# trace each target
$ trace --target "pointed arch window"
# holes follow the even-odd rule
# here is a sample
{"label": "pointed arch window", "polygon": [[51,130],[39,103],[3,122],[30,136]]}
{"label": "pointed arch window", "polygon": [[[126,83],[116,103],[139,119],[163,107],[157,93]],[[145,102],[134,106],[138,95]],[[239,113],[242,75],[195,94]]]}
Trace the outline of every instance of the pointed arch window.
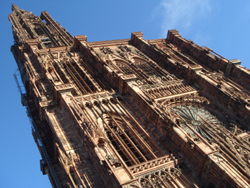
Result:
{"label": "pointed arch window", "polygon": [[148,76],[152,76],[154,75],[158,77],[160,77],[163,75],[157,71],[151,66],[146,62],[143,60],[138,58],[134,58],[135,62],[136,63],[134,63],[136,67],[142,70],[142,72]]}
{"label": "pointed arch window", "polygon": [[134,72],[131,67],[130,67],[124,62],[120,61],[116,61],[116,66],[120,69],[121,69],[122,72],[127,75],[128,74],[133,74]]}
{"label": "pointed arch window", "polygon": [[133,126],[126,117],[121,117],[117,114],[113,113],[107,113],[109,114],[104,114],[104,120],[106,125],[105,130],[107,135],[113,146],[127,165],[127,166],[131,166],[142,163],[155,158],[156,157],[155,153],[159,152],[157,151],[151,147],[149,141],[144,140],[143,137],[142,133],[137,132],[133,127]]}
{"label": "pointed arch window", "polygon": [[39,35],[44,35],[45,34],[42,28],[38,26],[37,25],[34,29],[37,34],[37,35],[41,36]]}

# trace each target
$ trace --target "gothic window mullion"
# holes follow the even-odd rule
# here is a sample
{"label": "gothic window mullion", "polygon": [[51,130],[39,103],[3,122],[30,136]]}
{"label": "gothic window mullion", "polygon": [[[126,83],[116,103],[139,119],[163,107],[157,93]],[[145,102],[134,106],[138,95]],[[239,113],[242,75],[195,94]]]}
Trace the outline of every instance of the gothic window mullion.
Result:
{"label": "gothic window mullion", "polygon": [[[117,130],[119,130],[120,133],[117,133],[116,135],[119,139],[119,140],[123,145],[124,149],[125,147],[129,153],[129,155],[133,157],[133,161],[136,161],[136,163],[140,163],[140,162],[132,150],[136,146],[132,145],[133,147],[128,146],[132,144],[129,140],[130,140],[129,138],[122,129],[123,128],[118,127]],[[119,126],[117,122],[115,123],[116,127],[117,125]]]}
{"label": "gothic window mullion", "polygon": [[110,141],[111,141],[111,144],[115,150],[116,150],[123,160],[127,166],[129,166],[133,164],[133,163],[130,159],[130,158],[126,152],[124,152],[124,150],[121,144],[120,143],[111,131],[107,131],[108,136]]}
{"label": "gothic window mullion", "polygon": [[[143,162],[147,161],[147,159],[144,155],[140,150],[138,146],[135,144],[140,144],[138,143],[134,143],[132,139],[127,133],[126,131],[123,131],[124,136],[128,139],[129,143],[130,144],[134,147],[131,147],[137,152],[139,156],[137,156],[143,159]],[[134,154],[135,156],[135,154],[136,153],[131,150]],[[128,129],[128,133],[130,131],[132,131]],[[142,142],[141,144],[143,144]]]}
{"label": "gothic window mullion", "polygon": [[171,179],[169,182],[175,187],[181,187],[183,186],[179,184],[181,184],[178,180],[177,182],[177,178],[178,178],[174,172],[173,174],[173,170],[178,170],[174,168],[167,168],[169,169],[164,169],[167,170],[169,175],[170,175]]}
{"label": "gothic window mullion", "polygon": [[89,86],[83,78],[79,73],[77,70],[77,66],[75,62],[72,62],[72,64],[69,60],[69,64],[71,67],[71,71],[72,69],[79,79],[83,84],[85,89],[85,86],[88,90],[88,92],[93,93],[93,92]]}
{"label": "gothic window mullion", "polygon": [[165,182],[162,176],[162,172],[160,172],[158,176],[159,179],[165,187],[170,188],[172,188],[173,187],[171,183],[169,181],[171,180],[165,179]]}
{"label": "gothic window mullion", "polygon": [[136,67],[140,68],[147,77],[155,75],[155,76],[160,77],[161,75],[162,74],[158,74],[160,73],[148,64],[149,63],[143,62],[137,62],[136,65]]}
{"label": "gothic window mullion", "polygon": [[150,179],[152,184],[153,184],[155,188],[162,188],[162,186],[166,185],[164,183],[164,181],[163,183],[157,174],[152,174],[151,176],[150,174]]}
{"label": "gothic window mullion", "polygon": [[[131,112],[128,112],[126,108],[124,108],[120,101],[118,100],[120,99],[117,99],[118,105],[117,105],[120,109],[120,110],[125,112],[125,115],[129,115],[127,116],[130,117],[133,122],[134,124],[135,122],[136,127],[140,129],[138,130],[143,133],[149,141],[151,144],[155,147],[151,147],[148,142],[148,141],[144,142],[145,144],[145,146],[150,153],[152,153],[152,155],[154,158],[158,158],[157,157],[154,153],[154,149],[152,148],[156,148],[161,154],[161,155],[165,155],[165,154],[162,150],[154,141],[155,140],[150,139],[150,137],[146,131],[141,126],[133,117],[130,113]],[[146,140],[144,138],[139,136],[138,138],[142,141]],[[134,130],[133,128],[132,126],[132,130]],[[137,130],[136,132],[138,132]]]}
{"label": "gothic window mullion", "polygon": [[67,71],[69,75],[75,83],[75,85],[79,88],[80,92],[84,94],[88,93],[86,89],[84,88],[75,75],[72,71],[71,66],[70,68],[67,61],[65,64],[65,66]]}
{"label": "gothic window mullion", "polygon": [[[140,163],[136,156],[134,154],[124,141],[122,137],[121,139],[121,136],[116,134],[113,129],[114,128],[111,128],[109,124],[104,121],[104,122],[108,128],[109,130],[110,131],[111,131],[115,138],[121,145],[122,146],[124,151],[126,152],[129,157],[130,160],[133,161],[133,164],[137,164]],[[116,126],[120,128],[119,126],[110,113],[101,105],[102,109],[105,109],[102,111],[105,111],[108,115],[109,113],[109,116],[114,123],[115,121]]]}
{"label": "gothic window mullion", "polygon": [[[145,147],[145,142],[142,138],[142,141],[139,137],[139,133],[133,129],[133,128],[122,116],[116,109],[112,104],[108,104],[112,109],[116,111],[116,112],[123,121],[124,124],[125,122],[125,126],[128,130],[129,131],[124,131],[124,133],[126,136],[130,141],[135,148],[138,153],[143,159],[145,161],[147,161],[147,159],[143,153],[142,153],[140,149],[141,147],[144,152],[145,152],[146,146]],[[153,156],[154,153],[150,153],[152,152],[150,150],[149,153],[147,151],[146,154],[149,154]],[[139,144],[140,146],[140,147],[138,146]]]}
{"label": "gothic window mullion", "polygon": [[129,149],[125,143],[124,142],[122,138],[107,124],[109,123],[106,123],[106,125],[108,129],[112,134],[111,136],[116,143],[117,145],[121,150],[120,152],[122,152],[126,157],[127,155],[127,159],[132,162],[132,166],[134,164],[137,164],[137,162],[134,157],[135,156],[131,156],[131,152],[127,149]]}
{"label": "gothic window mullion", "polygon": [[144,188],[154,188],[154,186],[149,179],[145,178],[141,178],[140,181],[141,186]]}
{"label": "gothic window mullion", "polygon": [[[142,138],[141,134],[139,134],[137,130],[135,130],[133,126],[129,123],[121,116],[121,117],[129,128],[130,130],[129,134],[130,132],[138,141],[145,149],[142,149],[146,152],[144,153],[149,153],[153,158],[153,159],[158,157],[154,154],[154,151],[147,142],[147,141],[144,140],[144,138]],[[119,104],[118,107],[120,106],[122,104]]]}

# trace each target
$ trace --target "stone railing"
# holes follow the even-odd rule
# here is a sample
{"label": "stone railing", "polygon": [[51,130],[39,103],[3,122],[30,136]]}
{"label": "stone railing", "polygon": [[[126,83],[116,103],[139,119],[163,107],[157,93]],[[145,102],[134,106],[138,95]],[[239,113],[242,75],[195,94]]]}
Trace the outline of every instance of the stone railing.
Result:
{"label": "stone railing", "polygon": [[182,155],[179,153],[175,156],[171,154],[149,161],[133,166],[129,168],[132,173],[133,174],[137,176],[138,175],[143,173],[147,173],[149,171],[155,170],[159,168],[166,167],[172,167],[174,168],[178,163],[184,159]]}
{"label": "stone railing", "polygon": [[60,84],[62,85],[57,85],[55,86],[55,90],[59,91],[66,90],[70,90],[74,87],[73,86],[72,84]]}

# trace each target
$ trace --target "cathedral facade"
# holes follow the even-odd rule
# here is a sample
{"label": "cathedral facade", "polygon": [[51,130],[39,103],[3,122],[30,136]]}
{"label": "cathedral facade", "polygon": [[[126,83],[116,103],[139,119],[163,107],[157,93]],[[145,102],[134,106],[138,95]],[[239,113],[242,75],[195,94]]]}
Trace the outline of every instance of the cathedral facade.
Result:
{"label": "cathedral facade", "polygon": [[15,43],[11,49],[19,69],[25,92],[21,92],[23,105],[27,108],[28,115],[32,123],[32,133],[42,158],[40,162],[42,174],[47,174],[53,188],[120,188],[156,188],[171,187],[175,188],[218,187],[250,187],[250,176],[250,71],[240,66],[240,60],[228,60],[207,47],[201,47],[193,42],[182,38],[177,30],[169,30],[165,39],[144,40],[142,32],[133,32],[130,39],[94,42],[87,42],[87,37],[83,35],[73,37],[45,11],[38,16],[12,5],[12,13],[8,16],[12,26]]}

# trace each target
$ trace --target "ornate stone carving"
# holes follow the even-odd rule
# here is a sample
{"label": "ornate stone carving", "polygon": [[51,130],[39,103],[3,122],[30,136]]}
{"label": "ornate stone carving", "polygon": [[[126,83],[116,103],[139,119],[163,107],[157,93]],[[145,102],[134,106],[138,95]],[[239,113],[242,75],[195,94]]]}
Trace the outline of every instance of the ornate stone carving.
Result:
{"label": "ornate stone carving", "polygon": [[113,54],[113,50],[112,52],[111,48],[107,47],[101,47],[100,50],[105,54]]}
{"label": "ornate stone carving", "polygon": [[147,170],[153,168],[160,166],[170,167],[174,167],[175,160],[180,160],[181,162],[182,157],[178,154],[176,155],[171,155],[165,156],[155,160],[152,160],[142,164],[133,166],[134,167],[130,167],[131,172],[134,174],[138,173],[142,173],[142,172]]}
{"label": "ornate stone carving", "polygon": [[182,175],[181,171],[176,168],[162,168],[162,169],[152,172],[153,173],[148,173],[139,177],[139,181],[142,188],[146,187],[151,188],[151,187],[158,188],[167,187],[171,187],[175,184],[171,184],[174,182]]}
{"label": "ornate stone carving", "polygon": [[96,188],[105,187],[112,188],[121,187],[128,188],[135,187],[139,188],[148,187],[160,188],[167,187],[206,187],[210,181],[219,182],[217,186],[248,187],[250,178],[249,170],[250,166],[249,128],[250,116],[250,75],[248,71],[239,66],[239,60],[231,61],[227,60],[206,47],[199,47],[192,42],[182,38],[176,30],[170,30],[166,39],[144,40],[141,32],[132,33],[131,39],[94,42],[87,42],[86,36],[77,36],[73,38],[68,32],[52,19],[46,11],[42,12],[41,17],[36,16],[13,5],[13,13],[8,16],[12,24],[15,43],[11,48],[17,63],[27,93],[23,93],[21,89],[22,101],[26,107],[33,126],[34,137],[39,148],[42,153],[42,167],[47,168],[54,187],[89,187]]}

